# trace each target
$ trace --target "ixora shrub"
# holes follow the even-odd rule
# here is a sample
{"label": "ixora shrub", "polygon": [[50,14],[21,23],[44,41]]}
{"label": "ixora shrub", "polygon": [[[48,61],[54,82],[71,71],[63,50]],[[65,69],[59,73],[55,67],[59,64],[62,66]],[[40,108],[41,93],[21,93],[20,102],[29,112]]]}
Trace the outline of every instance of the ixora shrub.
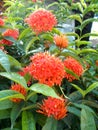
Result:
{"label": "ixora shrub", "polygon": [[[73,19],[79,21],[80,25],[76,29],[78,28],[81,32],[86,25],[90,22],[97,19],[92,18],[82,21],[85,14],[91,11],[95,12],[98,8],[96,4],[91,2],[91,4],[87,5],[84,0],[81,0],[77,3],[73,3],[70,0],[68,4],[62,0],[57,1],[49,4],[49,1],[39,0],[5,0],[5,5],[6,9],[1,18],[0,19],[0,130],[98,130],[98,48],[93,49],[89,41],[84,41],[83,38],[90,36],[98,36],[98,34],[91,33],[80,35],[75,32],[69,32],[63,33],[57,28],[63,28],[59,26],[65,22],[69,19]],[[81,12],[77,14],[73,14],[72,10],[76,8]],[[74,36],[75,40],[70,42],[70,36]],[[85,44],[85,47],[81,48],[80,46]]]}

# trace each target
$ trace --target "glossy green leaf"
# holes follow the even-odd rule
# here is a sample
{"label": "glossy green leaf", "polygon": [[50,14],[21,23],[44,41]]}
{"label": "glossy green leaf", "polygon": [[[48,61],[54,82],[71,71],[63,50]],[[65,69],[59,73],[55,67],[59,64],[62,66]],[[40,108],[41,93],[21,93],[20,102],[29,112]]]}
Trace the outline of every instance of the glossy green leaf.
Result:
{"label": "glossy green leaf", "polygon": [[68,18],[76,20],[81,23],[82,23],[82,20],[79,14],[75,14],[68,16]]}
{"label": "glossy green leaf", "polygon": [[84,109],[84,107],[81,111],[81,130],[97,130],[96,127],[93,114],[88,110],[90,109]]}
{"label": "glossy green leaf", "polygon": [[43,130],[57,130],[57,120],[53,119],[55,118],[49,117],[51,118],[47,118],[46,122],[42,129]]}
{"label": "glossy green leaf", "polygon": [[97,51],[93,49],[89,49],[91,48],[87,49],[83,49],[79,51],[78,50],[78,54],[85,53],[97,53]]}
{"label": "glossy green leaf", "polygon": [[15,91],[11,90],[4,90],[0,91],[0,101],[2,101],[7,99],[16,98],[20,98],[25,100],[25,97],[21,94]]}
{"label": "glossy green leaf", "polygon": [[82,22],[81,29],[86,28],[84,27],[88,25],[86,24],[90,24],[89,23],[94,21],[98,22],[98,19],[94,18],[91,18],[87,19]]}
{"label": "glossy green leaf", "polygon": [[82,34],[81,39],[89,36],[98,36],[98,34],[96,33],[87,33],[83,35]]}
{"label": "glossy green leaf", "polygon": [[18,104],[14,104],[12,109],[11,112],[10,116],[11,120],[11,128],[13,128],[15,122],[19,115],[20,115],[23,105],[22,103]]}
{"label": "glossy green leaf", "polygon": [[18,83],[27,88],[27,86],[26,82],[24,78],[18,74],[13,72],[9,73],[5,72],[1,72],[0,75],[5,77],[17,83]]}
{"label": "glossy green leaf", "polygon": [[0,110],[0,120],[3,119],[9,118],[10,116],[10,111],[8,110]]}
{"label": "glossy green leaf", "polygon": [[43,33],[41,37],[46,40],[48,40],[52,42],[53,42],[53,36],[51,34],[47,33],[44,34]]}
{"label": "glossy green leaf", "polygon": [[47,119],[47,117],[42,114],[36,113],[35,114],[36,121],[42,128],[45,124]]}
{"label": "glossy green leaf", "polygon": [[73,76],[77,79],[79,80],[79,76],[75,74],[72,70],[68,69],[65,67],[65,71],[69,74]]}
{"label": "glossy green leaf", "polygon": [[72,106],[68,106],[68,112],[71,113],[72,113],[80,118],[81,111],[78,109]]}
{"label": "glossy green leaf", "polygon": [[11,67],[16,67],[14,68],[20,69],[21,68],[21,64],[17,61],[19,60],[17,60],[13,57],[7,54],[10,64]]}
{"label": "glossy green leaf", "polygon": [[32,45],[32,43],[33,45],[35,41],[40,39],[38,38],[40,37],[35,37],[27,44],[26,49],[26,54],[27,54],[29,49]]}
{"label": "glossy green leaf", "polygon": [[60,98],[53,89],[54,88],[49,87],[48,85],[36,83],[37,84],[32,85],[29,89],[37,93],[40,93],[46,96],[51,96],[55,98]]}
{"label": "glossy green leaf", "polygon": [[81,45],[86,45],[90,44],[90,41],[77,41],[76,43],[78,47]]}
{"label": "glossy green leaf", "polygon": [[72,84],[72,86],[78,90],[84,97],[85,95],[85,91],[81,89],[78,85]]}
{"label": "glossy green leaf", "polygon": [[[84,12],[83,10],[83,15],[85,15],[89,12],[92,11],[93,8],[94,10],[97,9],[98,9],[98,4],[93,4],[96,2],[93,2],[98,0],[92,0],[90,1],[93,3],[89,4],[90,5],[86,7],[88,8],[85,8]],[[88,0],[88,1],[89,1],[90,0]]]}
{"label": "glossy green leaf", "polygon": [[73,102],[75,102],[82,99],[83,98],[82,94],[78,91],[76,91],[72,92],[70,95],[69,93],[69,97],[68,95],[70,101]]}
{"label": "glossy green leaf", "polygon": [[3,38],[14,43],[16,41],[13,37],[9,36],[6,36]]}
{"label": "glossy green leaf", "polygon": [[86,94],[90,92],[94,89],[98,87],[98,82],[94,82],[96,83],[91,84],[85,91]]}
{"label": "glossy green leaf", "polygon": [[77,33],[72,32],[67,32],[66,35],[69,36],[75,36],[78,40],[79,36]]}
{"label": "glossy green leaf", "polygon": [[2,100],[4,101],[0,101],[0,110],[11,108],[12,108],[13,104],[12,101],[8,100]]}
{"label": "glossy green leaf", "polygon": [[1,50],[0,51],[0,63],[5,70],[9,72],[10,70],[10,63],[8,58],[6,54]]}
{"label": "glossy green leaf", "polygon": [[35,123],[35,121],[32,113],[31,112],[23,111],[22,116],[22,130],[36,130]]}
{"label": "glossy green leaf", "polygon": [[86,104],[87,105],[98,109],[98,103],[94,100],[88,101],[90,100],[82,100],[83,104]]}
{"label": "glossy green leaf", "polygon": [[25,37],[27,34],[28,33],[30,32],[30,28],[27,28],[23,30],[19,36],[19,40]]}

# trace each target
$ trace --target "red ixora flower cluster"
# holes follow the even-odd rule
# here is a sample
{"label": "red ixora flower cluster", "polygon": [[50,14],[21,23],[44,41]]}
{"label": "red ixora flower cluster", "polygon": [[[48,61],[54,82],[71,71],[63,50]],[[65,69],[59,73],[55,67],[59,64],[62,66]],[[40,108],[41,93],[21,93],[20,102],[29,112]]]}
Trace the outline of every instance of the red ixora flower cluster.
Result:
{"label": "red ixora flower cluster", "polygon": [[[16,40],[17,39],[19,35],[19,31],[16,29],[8,29],[2,34],[5,38],[5,36],[13,37],[12,38]],[[12,45],[14,43],[12,41],[4,39],[1,40],[2,44],[8,45]]]}
{"label": "red ixora flower cluster", "polygon": [[36,54],[32,57],[31,58],[32,61],[30,65],[29,66],[29,72],[32,77],[37,80],[41,83],[49,85],[51,88],[54,85],[61,85],[62,80],[64,77],[64,65],[62,61],[58,58],[54,56],[49,54],[48,52],[43,52],[45,53],[38,53]]}
{"label": "red ixora flower cluster", "polygon": [[34,1],[34,3],[39,1],[43,2],[43,0],[32,0],[33,3]]}
{"label": "red ixora flower cluster", "polygon": [[[73,72],[79,77],[83,74],[84,70],[83,71],[83,66],[75,59],[71,57],[67,57],[64,61],[64,64],[65,68],[66,68],[72,71]],[[76,77],[70,74],[65,71],[65,78],[69,80],[67,81],[71,81],[70,82],[78,78],[76,78]]]}
{"label": "red ixora flower cluster", "polygon": [[49,117],[51,117],[51,116],[55,118],[57,120],[59,120],[63,118],[67,115],[67,109],[65,100],[63,98],[61,99],[54,98],[50,97],[47,98],[49,99],[44,99],[43,102],[42,106],[40,103],[39,106],[39,110],[37,110],[37,112],[45,115]]}
{"label": "red ixora flower cluster", "polygon": [[[19,84],[15,84],[11,86],[11,90],[17,91],[18,92],[24,95],[26,95],[27,92],[26,89]],[[21,101],[23,99],[17,98],[13,98],[11,99],[12,101],[17,103]]]}
{"label": "red ixora flower cluster", "polygon": [[51,31],[53,27],[57,24],[57,20],[54,14],[53,14],[49,11],[44,9],[40,9],[38,10],[33,12],[29,17],[25,19],[25,22],[27,22],[29,26],[33,29],[33,31],[37,34],[44,32]]}
{"label": "red ixora flower cluster", "polygon": [[55,35],[54,37],[54,41],[57,46],[61,48],[66,48],[68,45],[68,40],[66,36],[62,34],[60,35]]}
{"label": "red ixora flower cluster", "polygon": [[2,18],[0,18],[0,26],[4,26],[4,22]]}

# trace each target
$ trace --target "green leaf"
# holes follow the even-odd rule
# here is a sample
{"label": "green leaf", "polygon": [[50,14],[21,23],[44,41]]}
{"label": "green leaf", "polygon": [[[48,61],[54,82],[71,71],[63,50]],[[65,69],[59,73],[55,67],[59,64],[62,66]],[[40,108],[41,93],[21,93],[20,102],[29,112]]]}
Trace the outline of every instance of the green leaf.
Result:
{"label": "green leaf", "polygon": [[92,108],[87,106],[83,104],[81,104],[73,103],[74,106],[81,109],[85,109],[90,112],[96,117],[98,118],[98,117],[95,112],[91,109]]}
{"label": "green leaf", "polygon": [[78,22],[82,23],[82,20],[79,14],[76,14],[68,16],[69,19],[73,19],[78,21]]}
{"label": "green leaf", "polygon": [[91,18],[84,20],[81,25],[81,29],[83,30],[88,23],[89,25],[89,23],[94,21],[98,22],[98,19],[94,18]]}
{"label": "green leaf", "polygon": [[96,127],[93,114],[88,110],[90,109],[85,109],[83,108],[81,112],[81,130],[97,130]]}
{"label": "green leaf", "polygon": [[61,32],[56,28],[53,28],[52,31],[54,33],[60,35]]}
{"label": "green leaf", "polygon": [[40,39],[38,38],[40,37],[35,37],[27,44],[26,49],[26,53],[27,55],[28,51],[32,44],[34,44],[35,41]]}
{"label": "green leaf", "polygon": [[11,67],[16,67],[14,68],[20,69],[21,68],[21,64],[13,57],[7,54],[10,64]]}
{"label": "green leaf", "polygon": [[19,40],[25,37],[25,35],[28,35],[26,34],[30,32],[30,28],[25,28],[27,29],[24,29],[21,33],[19,37]]}
{"label": "green leaf", "polygon": [[78,40],[79,36],[77,33],[72,32],[67,32],[66,35],[69,36],[75,36]]}
{"label": "green leaf", "polygon": [[67,108],[69,113],[72,113],[80,118],[80,114],[81,114],[80,110],[74,107],[70,106],[67,107],[69,108]]}
{"label": "green leaf", "polygon": [[6,54],[1,50],[0,51],[0,63],[4,69],[8,72],[10,71],[10,65],[9,60]]}
{"label": "green leaf", "polygon": [[43,34],[42,33],[41,37],[46,40],[50,40],[49,41],[53,42],[53,36],[51,34],[47,33]]}
{"label": "green leaf", "polygon": [[87,105],[98,109],[98,102],[97,104],[96,100],[90,100],[92,101],[86,100],[82,100],[83,104],[86,104]]}
{"label": "green leaf", "polygon": [[32,113],[31,112],[23,111],[22,116],[22,130],[36,130],[35,123],[35,121]]}
{"label": "green leaf", "polygon": [[[98,9],[98,4],[89,4],[90,5],[86,8],[85,9],[83,12],[83,15],[85,15],[89,12],[93,10],[96,11],[94,10]],[[94,0],[91,0],[92,3],[94,3],[92,1]]]}
{"label": "green leaf", "polygon": [[11,108],[12,108],[13,104],[12,101],[8,100],[4,100],[0,102],[0,110]]}
{"label": "green leaf", "polygon": [[47,117],[42,114],[36,113],[34,115],[36,119],[36,122],[42,127],[45,125]]}
{"label": "green leaf", "polygon": [[12,129],[16,120],[20,114],[23,106],[23,104],[14,104],[13,108],[12,108],[10,117],[11,119],[11,127]]}
{"label": "green leaf", "polygon": [[42,130],[57,130],[57,120],[56,120],[51,117],[49,118],[47,118],[46,123],[43,127]]}
{"label": "green leaf", "polygon": [[36,83],[37,84],[32,85],[29,89],[37,93],[40,93],[46,96],[50,96],[56,98],[60,98],[53,89],[54,88],[49,87],[48,85]]}
{"label": "green leaf", "polygon": [[0,120],[3,119],[9,118],[10,116],[10,111],[8,110],[0,110]]}
{"label": "green leaf", "polygon": [[70,101],[73,102],[75,102],[83,98],[81,93],[79,91],[75,91],[70,94],[69,93],[69,97],[68,95]]}
{"label": "green leaf", "polygon": [[84,98],[85,95],[85,91],[83,90],[78,86],[74,84],[70,84],[75,88],[81,93]]}
{"label": "green leaf", "polygon": [[98,53],[96,50],[92,49],[83,49],[79,51],[78,49],[78,55],[82,53]]}
{"label": "green leaf", "polygon": [[16,41],[13,37],[7,36],[5,36],[4,39],[8,40],[14,43]]}
{"label": "green leaf", "polygon": [[89,93],[90,92],[94,89],[98,87],[98,82],[96,82],[92,84],[85,90],[85,94]]}
{"label": "green leaf", "polygon": [[97,36],[98,38],[98,33],[87,33],[83,35],[82,34],[81,39],[82,39],[89,36]]}
{"label": "green leaf", "polygon": [[25,100],[25,97],[21,94],[15,91],[11,90],[4,90],[0,91],[0,101],[2,101],[7,99],[16,98],[20,98]]}
{"label": "green leaf", "polygon": [[90,41],[76,41],[76,45],[79,47],[81,45],[86,45],[90,44]]}
{"label": "green leaf", "polygon": [[72,70],[68,69],[65,67],[65,71],[69,74],[73,76],[77,79],[79,80],[79,76],[75,74]]}
{"label": "green leaf", "polygon": [[24,77],[23,77],[18,74],[13,72],[9,73],[5,72],[1,72],[0,75],[5,77],[17,83],[22,85],[23,87],[27,88],[27,85],[25,80]]}

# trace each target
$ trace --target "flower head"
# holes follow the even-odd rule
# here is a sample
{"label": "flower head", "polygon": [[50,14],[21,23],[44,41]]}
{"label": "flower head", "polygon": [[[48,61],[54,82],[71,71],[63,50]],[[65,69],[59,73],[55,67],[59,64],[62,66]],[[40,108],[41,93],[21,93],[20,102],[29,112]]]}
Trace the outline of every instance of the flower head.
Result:
{"label": "flower head", "polygon": [[96,66],[98,66],[98,60],[95,61]]}
{"label": "flower head", "polygon": [[0,18],[0,26],[4,26],[4,22],[2,18]]}
{"label": "flower head", "polygon": [[[32,2],[35,2],[33,3],[40,1],[38,0],[32,0]],[[42,2],[43,2],[43,0],[39,0]]]}
{"label": "flower head", "polygon": [[[19,35],[19,31],[16,29],[8,29],[1,35],[5,36],[9,36],[15,39],[16,40],[17,39]],[[2,43],[8,45],[12,45],[12,41],[4,39],[3,38]]]}
{"label": "flower head", "polygon": [[54,41],[57,46],[61,48],[66,48],[68,45],[68,40],[65,35],[55,35],[54,37]]}
{"label": "flower head", "polygon": [[43,102],[42,106],[40,103],[39,106],[39,110],[37,110],[37,112],[45,115],[49,117],[53,116],[56,120],[59,120],[63,118],[67,115],[67,109],[65,100],[62,98],[63,99],[58,99],[50,97],[47,98],[49,99],[44,99]]}
{"label": "flower head", "polygon": [[44,32],[51,31],[52,29],[57,23],[56,17],[53,15],[55,14],[53,14],[49,11],[44,9],[40,9],[36,11],[35,11],[27,18],[25,20],[28,24],[33,30],[33,32],[34,30],[36,34],[38,34]]}
{"label": "flower head", "polygon": [[[75,59],[71,57],[67,57],[64,62],[64,65],[65,67],[73,72],[79,77],[82,75],[84,71],[82,65]],[[66,78],[70,81],[72,81],[78,78],[76,78],[76,77],[70,74],[65,71],[65,78]]]}
{"label": "flower head", "polygon": [[56,85],[60,85],[62,81],[62,80],[64,77],[64,65],[62,61],[58,58],[52,55],[51,55],[47,52],[43,53],[38,53],[36,54],[32,57],[31,58],[32,61],[29,67],[29,71],[30,75],[41,83],[46,84],[52,87],[52,86],[56,84]]}
{"label": "flower head", "polygon": [[[19,84],[15,84],[11,86],[11,90],[17,91],[18,92],[24,95],[26,95],[27,92],[26,89]],[[23,99],[17,98],[13,98],[11,99],[13,102],[17,102],[17,103],[21,101]]]}

